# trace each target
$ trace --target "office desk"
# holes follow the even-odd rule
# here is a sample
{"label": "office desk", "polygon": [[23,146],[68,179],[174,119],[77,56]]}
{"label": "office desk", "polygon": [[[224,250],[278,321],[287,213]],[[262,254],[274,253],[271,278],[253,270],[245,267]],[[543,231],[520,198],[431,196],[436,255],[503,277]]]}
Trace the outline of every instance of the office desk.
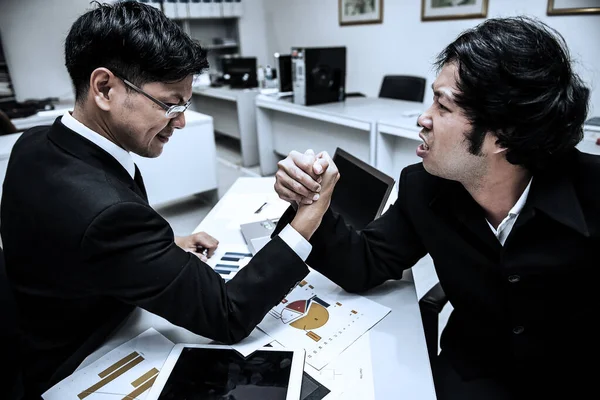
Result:
{"label": "office desk", "polygon": [[406,112],[413,111],[417,112],[424,108],[422,103],[380,98],[361,97],[349,98],[344,101],[310,106],[294,104],[290,98],[280,99],[267,95],[258,95],[256,99],[256,114],[258,138],[260,149],[260,163],[262,175],[270,175],[276,171],[279,156],[285,156],[292,150],[303,151],[310,148],[316,151],[326,150],[332,155],[338,146],[372,165],[376,165],[377,150],[376,145],[376,122],[382,119],[391,119]]}
{"label": "office desk", "polygon": [[[391,308],[392,312],[370,330],[370,337],[375,399],[436,399],[417,299],[411,273],[407,271],[401,281],[389,282],[370,292],[364,296]],[[232,214],[227,211],[236,204],[236,200],[248,193],[273,193],[274,177],[267,178],[239,178],[219,202],[199,225],[195,231],[204,231],[216,237],[221,243],[234,244],[243,244],[243,238],[233,221],[223,219]],[[137,308],[125,323],[106,343],[86,359],[82,366],[89,364],[119,345],[131,339],[152,326],[173,342],[208,343],[207,339],[196,335],[144,310]]]}
{"label": "office desk", "polygon": [[258,89],[251,89],[245,90],[241,89],[219,88],[205,88],[193,87],[193,104],[196,112],[212,116],[215,131],[236,139],[240,141],[242,160],[242,166],[247,167],[257,165],[259,161],[254,99],[258,93]]}
{"label": "office desk", "polygon": [[16,118],[10,119],[18,131],[23,131],[32,127],[42,125],[51,125],[58,116],[64,115],[65,111],[74,109],[72,104],[65,105],[63,104],[61,105],[57,105],[55,109],[47,111],[41,111],[35,114],[28,117],[22,118]]}

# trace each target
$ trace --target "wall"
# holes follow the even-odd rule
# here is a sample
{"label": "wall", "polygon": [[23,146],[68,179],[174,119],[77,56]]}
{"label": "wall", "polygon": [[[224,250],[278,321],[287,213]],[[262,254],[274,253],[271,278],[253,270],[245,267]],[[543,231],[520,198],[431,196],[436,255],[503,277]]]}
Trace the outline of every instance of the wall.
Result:
{"label": "wall", "polygon": [[[348,50],[347,92],[359,91],[371,96],[377,96],[383,75],[388,74],[408,74],[425,75],[428,79],[426,97],[428,103],[433,95],[429,86],[436,77],[431,65],[436,55],[462,31],[479,23],[483,19],[420,22],[421,0],[384,0],[384,20],[382,24],[370,25],[338,26],[338,0],[264,0],[268,7],[266,14],[269,52],[289,53],[290,46],[329,46],[346,45]],[[600,14],[590,15],[546,16],[547,0],[489,0],[488,17],[507,16],[522,14],[537,17],[559,31],[564,37],[576,62],[576,69],[591,88],[591,102],[596,114],[600,114],[600,46],[597,41],[600,36]]]}
{"label": "wall", "polygon": [[64,41],[72,22],[90,6],[90,0],[61,0],[60,2],[44,0],[0,0],[0,28],[5,54],[17,100],[21,101],[32,98],[59,97],[65,99],[74,97],[71,82],[64,63]]}
{"label": "wall", "polygon": [[[64,65],[64,40],[73,22],[90,7],[90,0],[0,0],[0,32],[11,77],[18,101],[22,101],[31,98],[59,97],[65,100],[74,98],[70,78]],[[249,56],[257,56],[259,63],[264,64],[269,62],[266,43],[265,16],[262,0],[244,0],[244,15],[239,21],[242,55]]]}

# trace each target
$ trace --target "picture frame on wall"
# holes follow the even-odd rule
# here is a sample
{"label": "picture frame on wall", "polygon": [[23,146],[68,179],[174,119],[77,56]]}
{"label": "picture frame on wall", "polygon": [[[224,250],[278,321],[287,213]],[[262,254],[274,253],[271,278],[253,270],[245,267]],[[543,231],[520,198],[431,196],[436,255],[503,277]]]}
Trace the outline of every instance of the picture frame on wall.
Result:
{"label": "picture frame on wall", "polygon": [[600,14],[600,0],[548,0],[547,15],[551,16],[558,15],[568,15],[591,14]]}
{"label": "picture frame on wall", "polygon": [[421,21],[428,21],[451,20],[459,19],[480,18],[487,18],[488,0],[422,0],[422,6]]}
{"label": "picture frame on wall", "polygon": [[383,0],[339,0],[339,24],[342,26],[350,25],[373,24],[383,23]]}

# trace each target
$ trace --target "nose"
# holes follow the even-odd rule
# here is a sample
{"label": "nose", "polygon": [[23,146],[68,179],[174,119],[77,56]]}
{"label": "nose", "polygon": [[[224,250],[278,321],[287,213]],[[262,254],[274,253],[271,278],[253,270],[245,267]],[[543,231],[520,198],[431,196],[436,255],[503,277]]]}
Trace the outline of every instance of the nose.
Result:
{"label": "nose", "polygon": [[176,116],[176,117],[172,119],[171,124],[172,127],[176,129],[180,129],[184,128],[186,124],[185,115],[184,113],[181,113]]}
{"label": "nose", "polygon": [[426,111],[418,117],[417,124],[422,127],[431,131],[433,123],[429,109]]}

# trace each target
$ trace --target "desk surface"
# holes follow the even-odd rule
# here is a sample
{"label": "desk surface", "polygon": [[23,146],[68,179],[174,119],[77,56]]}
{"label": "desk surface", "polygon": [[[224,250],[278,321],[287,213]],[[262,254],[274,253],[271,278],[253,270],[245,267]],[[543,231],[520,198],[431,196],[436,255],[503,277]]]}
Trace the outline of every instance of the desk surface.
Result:
{"label": "desk surface", "polygon": [[363,122],[375,122],[379,120],[386,119],[392,120],[401,116],[405,113],[415,112],[415,120],[417,115],[424,110],[424,103],[372,97],[351,97],[342,102],[337,102],[327,103],[309,106],[294,104],[291,98],[276,99],[276,97],[267,95],[258,95],[256,101],[258,106],[293,113],[299,111],[310,111],[315,113],[326,114],[337,117],[343,117]]}
{"label": "desk surface", "polygon": [[[419,399],[436,399],[417,299],[411,274],[409,270],[402,281],[389,282],[370,292],[364,296],[393,309],[391,313],[371,329],[370,337],[375,399],[392,398]],[[227,211],[240,197],[250,193],[272,195],[274,178],[239,178],[219,202],[199,225],[195,231],[204,231],[214,236],[223,243],[233,244],[244,243],[243,238],[233,221],[226,221]],[[174,342],[208,343],[208,339],[196,335],[144,310],[136,309],[121,329],[100,348],[86,359],[83,365],[89,364],[117,346],[136,336],[148,328],[153,327]]]}
{"label": "desk surface", "polygon": [[201,95],[215,98],[232,101],[236,101],[238,96],[241,94],[248,94],[255,95],[259,94],[259,88],[251,89],[233,89],[227,86],[219,87],[201,87],[197,86],[192,88],[192,93],[197,95]]}
{"label": "desk surface", "polygon": [[53,110],[45,111],[41,111],[35,114],[28,117],[22,118],[15,118],[11,120],[15,126],[19,131],[23,131],[32,127],[40,125],[49,125],[53,123],[56,118],[64,114],[68,110],[72,110],[74,105],[70,105],[59,105]]}

